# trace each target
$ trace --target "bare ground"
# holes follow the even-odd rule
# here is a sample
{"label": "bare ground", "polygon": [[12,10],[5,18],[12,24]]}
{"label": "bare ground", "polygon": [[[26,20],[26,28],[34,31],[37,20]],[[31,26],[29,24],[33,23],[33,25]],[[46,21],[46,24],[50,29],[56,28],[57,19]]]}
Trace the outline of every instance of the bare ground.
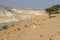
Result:
{"label": "bare ground", "polygon": [[17,24],[10,27],[6,30],[5,31],[1,31],[0,34],[0,40],[60,40],[60,14],[56,14],[56,17],[51,18],[41,19],[41,17],[39,16],[37,16],[30,20]]}

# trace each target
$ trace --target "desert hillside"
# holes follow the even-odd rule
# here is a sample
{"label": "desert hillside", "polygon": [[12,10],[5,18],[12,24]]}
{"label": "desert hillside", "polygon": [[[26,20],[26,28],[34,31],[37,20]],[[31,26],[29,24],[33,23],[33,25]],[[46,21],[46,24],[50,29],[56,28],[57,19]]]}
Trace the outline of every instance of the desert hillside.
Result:
{"label": "desert hillside", "polygon": [[32,18],[36,15],[40,15],[47,12],[43,11],[40,11],[28,9],[22,9],[12,8],[4,6],[0,6],[0,23],[8,22],[19,21],[23,21],[21,20],[25,21],[28,20]]}
{"label": "desert hillside", "polygon": [[[23,23],[19,23],[15,25],[11,25],[9,28],[4,31],[5,30],[1,31],[0,32],[0,40],[60,40],[60,14],[57,14],[56,17],[52,18],[41,19],[41,16],[36,16],[30,20],[22,22]],[[43,15],[43,17],[44,17],[44,16]]]}
{"label": "desert hillside", "polygon": [[[46,12],[42,10],[42,11],[38,11],[38,10],[32,10],[32,9],[22,9],[21,7],[19,10],[18,8],[12,8],[7,6],[2,6],[2,5],[0,5],[0,26],[2,26],[2,25],[8,25],[8,26],[12,24],[16,24],[16,22],[23,22],[24,21],[30,20],[31,18],[34,18],[35,16],[37,16],[37,15],[41,15],[41,14],[46,15],[45,17],[47,17]],[[8,24],[9,24],[9,25]]]}
{"label": "desert hillside", "polygon": [[[12,12],[10,17],[13,16],[12,19],[9,18],[9,16],[7,16],[9,20],[8,20],[10,22],[10,20],[12,20],[11,22],[13,22],[13,21],[17,21],[15,22],[16,24],[12,24],[7,28],[7,26],[5,26],[0,29],[0,40],[60,40],[60,14],[54,14],[54,16],[56,16],[56,17],[48,18],[48,14],[45,11],[27,10],[27,9],[21,9],[21,10],[19,9],[12,8],[10,11],[11,12],[11,10],[14,10],[12,11],[13,13]],[[10,15],[9,13],[4,13],[8,15],[9,14]],[[5,16],[4,18],[6,18]],[[7,19],[4,19],[7,20]],[[4,15],[4,14],[2,13]],[[6,16],[6,15],[5,15]],[[14,15],[14,16],[13,15]],[[5,22],[6,22],[6,21]]]}
{"label": "desert hillside", "polygon": [[6,25],[9,26],[13,24],[16,24],[20,22],[20,23],[31,19],[35,17],[36,16],[41,15],[45,15],[45,17],[46,19],[48,15],[46,15],[46,12],[42,10],[43,11],[38,10],[40,11],[36,10],[29,9],[25,9],[19,8],[21,9],[16,8],[12,8],[7,6],[4,6],[0,5],[0,30],[1,28],[2,27]]}

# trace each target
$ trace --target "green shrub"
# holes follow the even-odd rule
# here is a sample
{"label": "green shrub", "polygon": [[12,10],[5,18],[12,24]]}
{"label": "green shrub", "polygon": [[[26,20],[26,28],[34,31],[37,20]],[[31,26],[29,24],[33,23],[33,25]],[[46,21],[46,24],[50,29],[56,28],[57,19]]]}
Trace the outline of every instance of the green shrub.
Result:
{"label": "green shrub", "polygon": [[49,13],[49,17],[51,17],[51,14],[57,14],[55,13],[59,12],[60,8],[60,5],[58,4],[56,5],[54,5],[50,7],[45,9],[45,11]]}

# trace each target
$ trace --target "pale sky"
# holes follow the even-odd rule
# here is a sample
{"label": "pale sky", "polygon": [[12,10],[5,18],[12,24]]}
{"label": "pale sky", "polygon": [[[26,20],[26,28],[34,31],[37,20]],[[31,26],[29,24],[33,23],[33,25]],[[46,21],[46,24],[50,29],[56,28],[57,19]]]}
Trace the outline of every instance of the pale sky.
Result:
{"label": "pale sky", "polygon": [[0,0],[0,5],[7,5],[13,7],[21,8],[25,8],[38,9],[44,9],[51,6],[55,4],[60,4],[60,0]]}

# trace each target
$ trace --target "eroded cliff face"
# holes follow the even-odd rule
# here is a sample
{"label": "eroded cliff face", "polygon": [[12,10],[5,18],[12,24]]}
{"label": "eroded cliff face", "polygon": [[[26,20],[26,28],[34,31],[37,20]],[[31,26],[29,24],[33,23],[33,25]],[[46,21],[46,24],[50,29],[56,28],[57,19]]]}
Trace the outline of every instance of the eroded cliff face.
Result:
{"label": "eroded cliff face", "polygon": [[10,8],[2,6],[0,6],[0,23],[9,22],[16,21],[18,20],[14,17],[16,16],[13,16],[13,15]]}
{"label": "eroded cliff face", "polygon": [[0,23],[8,22],[19,21],[26,21],[30,19],[35,17],[36,16],[40,15],[41,16],[42,15],[46,17],[48,16],[45,11],[38,11],[26,9],[20,9],[12,8],[4,6],[0,6]]}

